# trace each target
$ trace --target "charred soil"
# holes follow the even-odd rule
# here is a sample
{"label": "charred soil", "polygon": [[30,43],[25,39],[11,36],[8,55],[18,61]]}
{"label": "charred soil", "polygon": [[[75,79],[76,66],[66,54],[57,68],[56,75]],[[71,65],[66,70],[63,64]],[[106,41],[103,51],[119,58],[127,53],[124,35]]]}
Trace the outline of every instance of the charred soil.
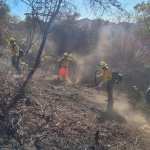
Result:
{"label": "charred soil", "polygon": [[[18,101],[15,107],[11,109],[8,115],[8,119],[4,118],[1,114],[0,123],[0,128],[3,134],[1,134],[0,139],[0,148],[3,150],[19,149],[32,150],[101,150],[149,150],[150,144],[149,135],[145,133],[141,133],[141,130],[135,127],[129,125],[125,118],[115,112],[110,114],[105,110],[106,104],[106,97],[104,93],[97,93],[97,91],[92,88],[88,88],[84,86],[71,85],[59,84],[56,85],[51,83],[52,82],[43,78],[39,78],[32,81],[25,97]],[[5,85],[0,90],[1,102],[1,106],[5,107],[2,102],[4,102],[4,96],[14,92],[10,87],[14,88],[11,84],[1,83]],[[6,89],[6,93],[4,93],[3,88]],[[11,94],[9,95],[11,98]]]}

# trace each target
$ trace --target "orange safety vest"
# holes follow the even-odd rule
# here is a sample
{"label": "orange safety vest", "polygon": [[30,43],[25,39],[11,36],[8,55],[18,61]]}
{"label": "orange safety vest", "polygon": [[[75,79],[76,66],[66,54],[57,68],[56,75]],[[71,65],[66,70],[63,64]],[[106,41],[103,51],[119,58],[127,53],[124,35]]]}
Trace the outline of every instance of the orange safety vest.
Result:
{"label": "orange safety vest", "polygon": [[60,68],[58,73],[60,78],[62,78],[66,80],[69,76],[69,69],[66,67],[62,67]]}

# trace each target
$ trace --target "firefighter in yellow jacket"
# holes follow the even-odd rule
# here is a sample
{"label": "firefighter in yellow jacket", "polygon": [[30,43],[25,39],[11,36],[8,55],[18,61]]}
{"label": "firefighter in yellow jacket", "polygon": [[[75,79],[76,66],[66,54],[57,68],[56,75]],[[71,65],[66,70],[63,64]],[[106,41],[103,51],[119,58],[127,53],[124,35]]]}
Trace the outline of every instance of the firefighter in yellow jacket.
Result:
{"label": "firefighter in yellow jacket", "polygon": [[19,47],[16,42],[16,39],[12,37],[9,39],[9,45],[11,52],[11,56],[12,54],[11,58],[12,64],[15,69],[16,69],[17,73],[20,73],[19,60],[20,60],[19,51]]}
{"label": "firefighter in yellow jacket", "polygon": [[107,82],[107,81],[112,79],[112,73],[108,66],[108,64],[107,64],[103,61],[101,62],[100,63],[100,67],[101,65],[100,72],[100,78],[103,80],[101,81]]}
{"label": "firefighter in yellow jacket", "polygon": [[113,106],[113,84],[114,86],[112,79],[112,72],[108,65],[108,64],[103,61],[101,61],[99,67],[100,65],[100,79],[101,81],[99,85],[98,85],[100,89],[102,86],[106,86],[106,89],[108,97],[108,101],[107,108],[108,110],[112,110]]}

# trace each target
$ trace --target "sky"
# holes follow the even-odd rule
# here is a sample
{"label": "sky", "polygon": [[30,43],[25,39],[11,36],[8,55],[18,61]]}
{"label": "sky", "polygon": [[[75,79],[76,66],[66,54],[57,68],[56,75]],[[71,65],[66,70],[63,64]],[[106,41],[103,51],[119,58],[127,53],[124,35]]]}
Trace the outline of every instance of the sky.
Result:
{"label": "sky", "polygon": [[[11,14],[20,18],[24,18],[24,13],[26,13],[28,9],[25,4],[18,2],[21,0],[7,0],[7,2],[10,8],[11,12]],[[98,17],[97,15],[92,12],[91,13],[91,9],[89,9],[89,7],[85,1],[86,0],[71,0],[75,5],[77,9],[78,12],[80,12],[81,18],[90,18],[90,19]],[[125,8],[129,11],[131,12],[133,11],[133,7],[137,4],[142,2],[144,0],[119,0],[124,8]],[[112,14],[108,12],[109,13],[104,14],[103,17],[104,19],[107,18],[111,17]]]}

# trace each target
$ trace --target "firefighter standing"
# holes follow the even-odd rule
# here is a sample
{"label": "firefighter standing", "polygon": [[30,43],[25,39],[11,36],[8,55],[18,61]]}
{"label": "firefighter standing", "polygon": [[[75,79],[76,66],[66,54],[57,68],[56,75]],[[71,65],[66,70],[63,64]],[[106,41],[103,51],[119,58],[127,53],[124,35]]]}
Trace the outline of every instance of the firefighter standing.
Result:
{"label": "firefighter standing", "polygon": [[15,38],[11,37],[9,41],[9,44],[12,56],[11,57],[11,61],[13,66],[16,70],[19,75],[21,72],[19,64],[20,62],[20,61],[19,46],[17,45],[16,40]]}
{"label": "firefighter standing", "polygon": [[100,79],[101,81],[99,85],[98,85],[100,89],[102,86],[105,86],[106,88],[108,99],[107,109],[108,111],[112,111],[113,107],[113,84],[114,86],[112,78],[112,73],[110,69],[107,64],[108,63],[106,63],[103,61],[101,61],[100,64],[100,69],[99,67],[100,71]]}
{"label": "firefighter standing", "polygon": [[73,59],[72,54],[70,54],[66,52],[65,52],[63,56],[63,57],[58,60],[59,66],[58,76],[60,80],[68,81],[70,84],[71,82],[69,75],[70,75],[69,68],[71,62],[73,62]]}

